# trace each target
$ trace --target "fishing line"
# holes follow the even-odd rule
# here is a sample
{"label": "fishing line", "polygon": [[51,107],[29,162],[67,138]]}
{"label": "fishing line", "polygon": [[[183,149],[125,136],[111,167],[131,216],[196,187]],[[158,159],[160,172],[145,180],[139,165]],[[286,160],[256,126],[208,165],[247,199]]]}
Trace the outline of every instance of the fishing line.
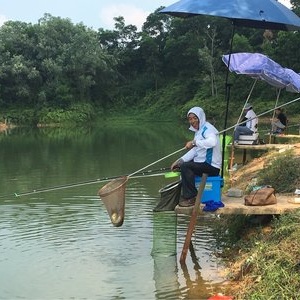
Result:
{"label": "fishing line", "polygon": [[[76,183],[74,183],[63,185],[45,188],[39,189],[34,189],[30,191],[5,195],[0,196],[0,198],[8,197],[13,195],[13,196],[17,197],[35,194],[40,193],[65,189],[70,188],[79,187],[81,186],[95,184],[101,182],[105,182],[124,176],[129,176],[127,175],[117,175],[119,176],[106,177],[100,178],[93,180]],[[170,170],[170,167],[164,167],[158,169],[145,171],[143,172],[135,172],[135,176],[132,176],[132,178],[152,177],[157,176],[161,176],[165,174],[163,171],[167,171]],[[153,174],[153,173],[157,173],[158,174]]]}
{"label": "fishing line", "polygon": [[292,127],[300,126],[300,122],[299,124],[288,125],[289,128]]}
{"label": "fishing line", "polygon": [[132,176],[149,167],[169,157],[181,151],[187,149],[184,147],[182,148],[177,150],[172,153],[165,156],[160,159],[157,159],[159,160],[152,162],[154,163],[151,163],[144,167],[128,175],[128,177],[132,177]]}
{"label": "fishing line", "polygon": [[[113,179],[116,179],[123,176],[117,176],[100,178],[95,180],[82,182],[78,183],[64,185],[41,189],[36,189],[28,192],[20,193],[14,193],[13,195],[17,197],[34,194],[64,189],[92,184],[95,184],[101,182],[109,181]],[[173,155],[187,149],[184,147],[177,150],[159,159],[132,173],[128,175],[122,175],[124,176],[138,178],[147,176],[147,174],[166,170],[170,170],[170,168],[161,168],[157,170],[152,170],[141,172],[143,170]],[[285,106],[300,100],[300,97],[295,99],[271,109],[264,112],[256,116],[257,118],[271,112],[275,109]],[[239,125],[246,123],[248,121],[244,121],[239,123],[218,132],[220,134],[228,131],[229,130],[234,128]],[[0,198],[11,196],[11,195],[6,195],[0,196]],[[156,174],[152,176],[159,176],[163,174]]]}
{"label": "fishing line", "polygon": [[234,128],[238,125],[240,125],[244,124],[248,121],[262,116],[268,113],[273,112],[273,110],[274,110],[295,102],[299,100],[300,100],[300,96],[299,98],[297,98],[288,102],[275,107],[266,111],[262,113],[257,115],[255,118],[251,118],[234,125],[218,132],[218,134],[223,133],[229,130]]}

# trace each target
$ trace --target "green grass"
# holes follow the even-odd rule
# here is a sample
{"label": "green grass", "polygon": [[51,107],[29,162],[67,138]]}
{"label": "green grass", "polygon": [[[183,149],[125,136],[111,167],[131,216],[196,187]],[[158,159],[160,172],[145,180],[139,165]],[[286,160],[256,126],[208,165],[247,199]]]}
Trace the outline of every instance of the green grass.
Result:
{"label": "green grass", "polygon": [[[214,226],[214,230],[217,244],[216,247],[220,249],[221,254],[228,266],[228,278],[232,283],[231,295],[233,295],[235,300],[240,299],[255,300],[276,299],[291,300],[300,298],[300,205],[298,211],[277,216],[272,215],[260,216],[235,215],[233,216],[220,216]],[[263,169],[257,173],[258,185],[272,185],[278,193],[294,193],[295,189],[300,187],[300,157],[296,155],[291,151],[287,151],[281,154],[276,154],[269,158]]]}
{"label": "green grass", "polygon": [[[278,217],[269,218],[265,217],[261,219],[256,216],[233,216],[221,217],[215,228],[218,246],[222,247],[224,260],[227,261],[229,269],[228,275],[228,279],[232,281],[232,286],[237,288],[232,289],[231,294],[237,299],[245,299],[249,300],[266,299],[298,299],[300,288],[300,210],[293,213],[285,214]],[[256,218],[263,222],[254,222]]]}
{"label": "green grass", "polygon": [[300,186],[300,157],[295,155],[294,155],[292,151],[288,151],[270,159],[262,170],[258,174],[258,185],[272,185],[277,193],[290,193],[295,191],[295,188]]}

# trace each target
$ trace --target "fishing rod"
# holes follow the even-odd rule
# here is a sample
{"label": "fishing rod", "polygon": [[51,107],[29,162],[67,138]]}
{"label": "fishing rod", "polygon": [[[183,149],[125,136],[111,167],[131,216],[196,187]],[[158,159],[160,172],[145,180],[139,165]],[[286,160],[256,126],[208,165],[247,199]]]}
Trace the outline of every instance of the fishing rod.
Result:
{"label": "fishing rod", "polygon": [[269,113],[278,108],[280,108],[293,103],[299,100],[300,100],[300,96],[299,98],[294,99],[288,102],[277,106],[262,113],[257,115],[256,117],[252,118],[246,120],[236,124],[232,126],[218,132],[218,134],[226,132],[231,129],[235,128],[237,125],[241,125],[246,123],[247,121],[252,120],[256,118],[260,117],[268,113]]}
{"label": "fishing rod", "polygon": [[[101,178],[95,180],[65,185],[33,190],[29,192],[19,193],[12,194],[17,197],[39,193],[64,189],[75,187],[92,184],[96,184],[96,183],[108,181],[122,177],[123,176],[114,176]],[[143,170],[169,157],[177,153],[186,149],[185,147],[177,150],[172,153],[167,155],[156,161],[128,175],[122,175],[125,176],[135,178],[145,177],[150,173],[160,172],[166,170],[170,170],[170,167],[157,169],[158,170],[152,170],[141,172]],[[283,104],[275,107],[260,114],[256,116],[257,118],[271,112],[275,109],[279,108],[300,100],[300,97]],[[218,132],[218,134],[226,132],[229,130],[234,128],[239,125],[246,123],[248,121],[244,121],[239,123]],[[0,198],[6,197],[12,195],[6,195],[4,196],[0,196]],[[152,176],[159,176],[163,174],[157,174]]]}
{"label": "fishing rod", "polygon": [[298,123],[291,125],[289,123],[288,128],[296,127],[299,127],[299,136],[300,134],[300,123]]}
{"label": "fishing rod", "polygon": [[[39,189],[34,189],[30,191],[5,195],[0,196],[0,198],[8,197],[13,195],[13,196],[17,197],[35,194],[40,193],[65,189],[94,184],[101,182],[105,182],[125,176],[130,176],[127,174],[123,175],[121,175],[108,177],[104,177],[93,180],[86,181],[82,182],[74,183],[63,185]],[[133,178],[151,177],[164,175],[165,173],[162,171],[170,171],[170,167],[165,167],[153,170],[149,170],[142,172],[135,172]]]}
{"label": "fishing rod", "polygon": [[[219,136],[222,132],[223,133],[223,137],[222,154],[222,158],[221,173],[221,177],[223,177],[224,169],[224,165],[225,147],[226,147],[225,142],[225,136],[227,131],[231,129],[234,129],[236,126],[243,125],[249,121],[255,119],[268,113],[271,112],[275,111],[275,109],[280,108],[287,105],[295,102],[299,100],[300,98],[297,98],[281,105],[277,106],[275,104],[275,108],[273,108],[262,113],[253,118],[250,118],[244,121],[241,121],[240,123],[240,116],[238,122],[232,126],[227,128],[223,130],[218,132]],[[248,102],[248,97],[247,100]],[[233,152],[233,147],[232,150]],[[232,144],[233,146],[233,143]]]}

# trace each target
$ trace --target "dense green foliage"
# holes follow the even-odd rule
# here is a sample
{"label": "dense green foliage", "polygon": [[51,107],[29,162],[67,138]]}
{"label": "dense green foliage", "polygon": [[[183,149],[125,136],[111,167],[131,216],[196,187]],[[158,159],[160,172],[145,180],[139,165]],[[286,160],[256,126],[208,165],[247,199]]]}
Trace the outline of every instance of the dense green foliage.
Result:
{"label": "dense green foliage", "polygon": [[[73,24],[70,20],[45,14],[37,24],[9,21],[0,27],[0,107],[2,116],[9,117],[16,123],[30,122],[35,123],[71,121],[71,119],[87,122],[91,121],[97,116],[99,111],[107,113],[141,115],[149,118],[170,119],[175,116],[180,117],[185,114],[187,108],[195,104],[203,106],[211,118],[219,120],[223,119],[225,104],[224,96],[225,90],[226,67],[221,60],[222,55],[228,53],[232,30],[231,22],[225,19],[201,16],[185,19],[181,19],[158,13],[161,7],[150,14],[140,32],[134,25],[126,25],[122,16],[115,18],[115,30],[105,30],[101,28],[96,31],[81,24]],[[300,55],[298,49],[300,42],[300,32],[279,32],[247,28],[235,28],[233,52],[247,51],[264,53],[284,66],[300,71]],[[233,116],[238,116],[240,109],[248,95],[253,79],[229,74],[232,85],[230,111]],[[277,91],[264,83],[258,83],[252,96],[259,112],[274,106]],[[292,98],[293,94],[282,91],[281,96],[282,101]],[[292,1],[295,12],[300,10],[300,1]],[[300,112],[299,106],[293,105],[289,112]]]}

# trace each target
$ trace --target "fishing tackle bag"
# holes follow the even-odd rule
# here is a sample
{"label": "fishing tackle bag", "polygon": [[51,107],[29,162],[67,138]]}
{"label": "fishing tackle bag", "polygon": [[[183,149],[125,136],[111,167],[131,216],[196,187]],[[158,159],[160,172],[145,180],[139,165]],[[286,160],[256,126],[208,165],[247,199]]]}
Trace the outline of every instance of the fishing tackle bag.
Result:
{"label": "fishing tackle bag", "polygon": [[245,205],[250,206],[262,206],[276,204],[277,202],[277,200],[275,194],[275,189],[271,187],[264,187],[260,188],[251,192],[250,194],[245,196],[244,198],[245,202]]}

